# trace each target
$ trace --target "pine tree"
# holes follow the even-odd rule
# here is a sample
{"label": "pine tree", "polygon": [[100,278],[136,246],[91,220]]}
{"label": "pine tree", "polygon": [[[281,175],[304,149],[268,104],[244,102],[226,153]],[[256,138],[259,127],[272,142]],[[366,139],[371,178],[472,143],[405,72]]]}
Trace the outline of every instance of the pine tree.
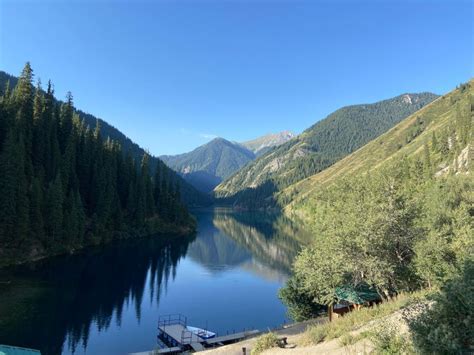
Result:
{"label": "pine tree", "polygon": [[61,152],[65,151],[67,143],[70,139],[72,133],[73,123],[73,98],[71,92],[68,92],[66,98],[66,102],[61,106],[60,117],[59,141]]}
{"label": "pine tree", "polygon": [[34,238],[40,241],[45,241],[45,233],[44,228],[45,228],[43,216],[43,209],[44,205],[43,201],[44,195],[43,197],[42,183],[39,178],[34,178],[32,183],[30,195],[30,212],[31,232],[34,236]]}
{"label": "pine tree", "polygon": [[431,178],[432,177],[433,169],[431,161],[431,157],[430,150],[427,144],[425,142],[424,147],[424,165],[425,173],[427,178]]}
{"label": "pine tree", "polygon": [[36,171],[41,170],[41,174],[45,173],[44,172],[44,161],[46,154],[46,145],[47,145],[45,140],[47,136],[45,121],[43,114],[44,108],[45,108],[43,92],[41,86],[41,82],[42,81],[38,80],[34,100],[33,125],[33,146],[32,157],[33,165]]}
{"label": "pine tree", "polygon": [[54,244],[59,243],[62,238],[63,226],[63,203],[64,197],[61,176],[59,172],[56,177],[49,187],[47,193],[46,209],[46,213],[45,224],[46,230],[50,244]]}
{"label": "pine tree", "polygon": [[13,131],[10,130],[3,145],[2,153],[0,155],[0,181],[0,237],[4,240],[10,240],[14,237],[16,217],[16,206],[17,202],[16,198],[17,180],[17,175],[19,170],[18,163],[18,150],[17,152]]}

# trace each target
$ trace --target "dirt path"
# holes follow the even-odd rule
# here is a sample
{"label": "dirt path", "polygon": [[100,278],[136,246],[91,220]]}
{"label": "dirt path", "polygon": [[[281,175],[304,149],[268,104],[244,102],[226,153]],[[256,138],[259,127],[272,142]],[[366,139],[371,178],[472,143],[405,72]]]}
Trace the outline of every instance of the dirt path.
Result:
{"label": "dirt path", "polygon": [[[279,338],[283,337],[287,337],[287,341],[290,346],[295,345],[300,342],[303,335],[308,326],[320,323],[326,322],[326,318],[319,318],[321,319],[312,320],[293,324],[281,329],[273,331]],[[258,336],[253,337],[237,343],[224,346],[214,349],[210,349],[205,351],[199,352],[199,354],[206,355],[242,355],[243,353],[242,347],[245,347],[248,355],[253,347]],[[294,349],[279,349],[286,353],[290,350],[296,350]]]}

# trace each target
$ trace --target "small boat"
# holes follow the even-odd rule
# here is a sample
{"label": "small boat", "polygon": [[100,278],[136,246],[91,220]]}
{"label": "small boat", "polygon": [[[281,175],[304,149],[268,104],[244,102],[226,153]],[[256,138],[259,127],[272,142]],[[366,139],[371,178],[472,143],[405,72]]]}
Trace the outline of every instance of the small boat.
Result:
{"label": "small boat", "polygon": [[212,338],[216,336],[216,333],[200,328],[190,326],[186,326],[186,329],[196,335],[203,339],[208,339]]}

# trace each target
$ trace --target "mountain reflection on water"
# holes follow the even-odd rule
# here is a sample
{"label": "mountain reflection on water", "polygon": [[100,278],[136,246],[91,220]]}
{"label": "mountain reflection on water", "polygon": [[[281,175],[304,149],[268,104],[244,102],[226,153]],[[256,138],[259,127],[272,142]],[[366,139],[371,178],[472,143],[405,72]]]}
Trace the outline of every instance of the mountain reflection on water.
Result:
{"label": "mountain reflection on water", "polygon": [[[278,289],[290,274],[291,262],[300,249],[301,242],[307,238],[305,233],[296,229],[290,222],[278,216],[259,213],[237,213],[223,209],[194,212],[198,219],[198,232],[196,236],[182,237],[158,237],[126,241],[104,247],[92,249],[76,255],[60,257],[15,268],[0,271],[0,343],[41,349],[42,354],[76,353],[99,354],[124,354],[128,352],[150,350],[156,346],[156,322],[159,314],[185,313],[194,325],[203,326],[207,323],[211,329],[221,332],[240,328],[277,326],[285,320],[285,308],[277,298]],[[212,312],[207,306],[212,304]]]}

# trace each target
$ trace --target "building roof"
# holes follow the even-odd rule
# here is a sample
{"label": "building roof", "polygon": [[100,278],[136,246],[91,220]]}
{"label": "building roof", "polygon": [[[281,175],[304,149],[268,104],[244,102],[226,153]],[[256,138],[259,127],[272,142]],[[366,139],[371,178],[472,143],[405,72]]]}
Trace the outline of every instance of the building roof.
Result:
{"label": "building roof", "polygon": [[355,286],[349,285],[345,285],[337,288],[335,293],[338,301],[344,301],[353,304],[362,304],[366,302],[375,301],[381,299],[379,295],[375,289],[371,288],[367,285],[361,285]]}

